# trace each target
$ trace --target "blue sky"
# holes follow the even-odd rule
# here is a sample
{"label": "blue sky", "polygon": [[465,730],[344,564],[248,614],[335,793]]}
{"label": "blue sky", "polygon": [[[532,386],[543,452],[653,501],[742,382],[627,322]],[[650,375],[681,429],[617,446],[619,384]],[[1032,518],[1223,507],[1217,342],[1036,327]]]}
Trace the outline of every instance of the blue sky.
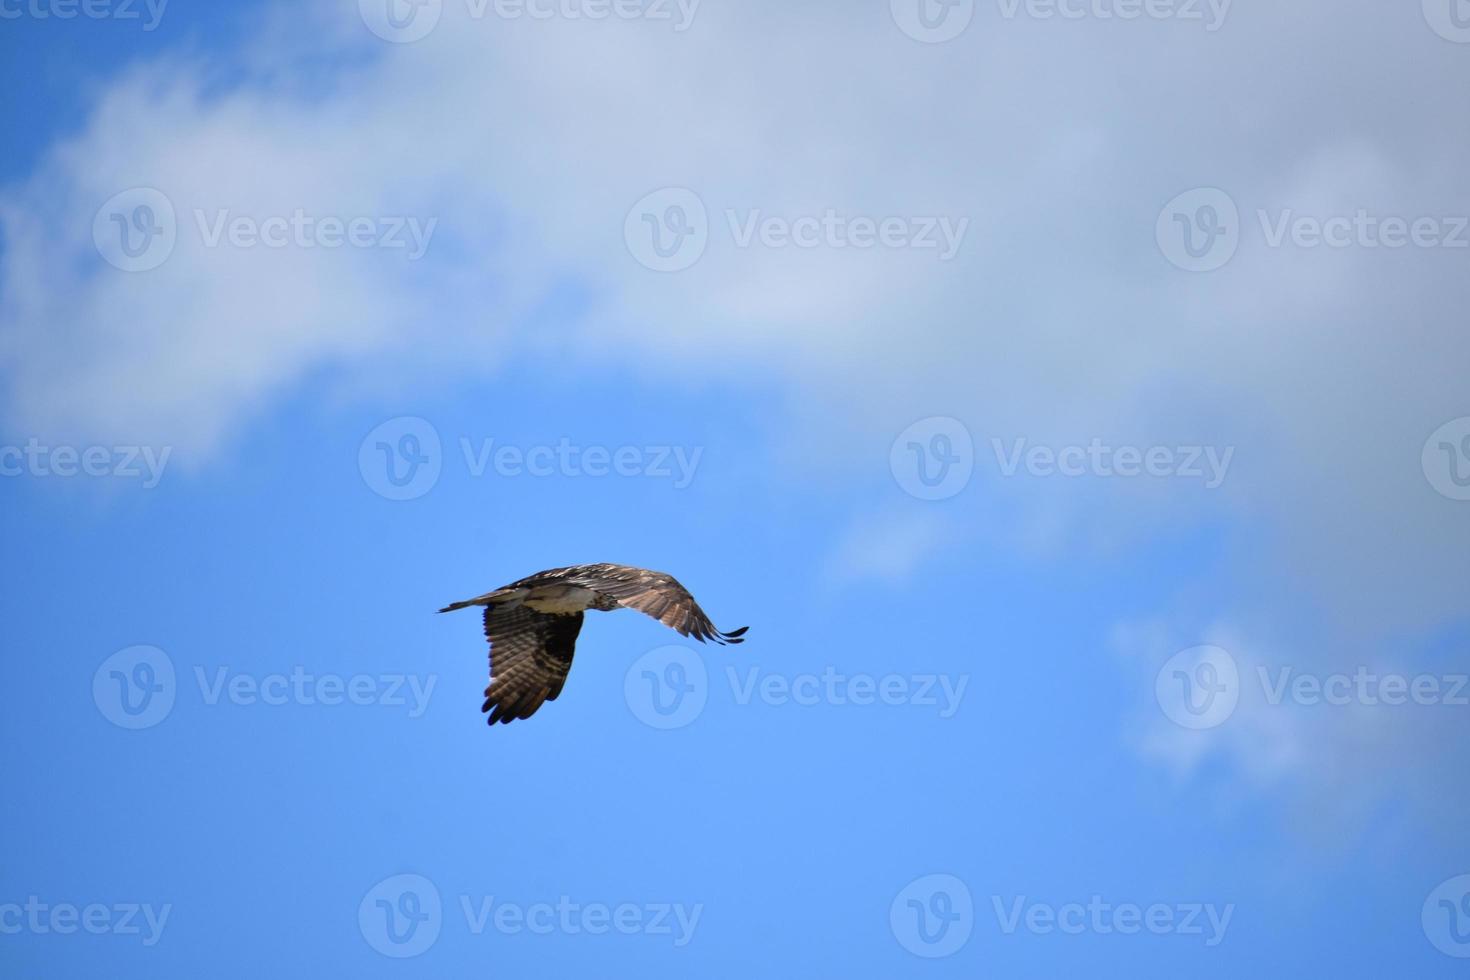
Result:
{"label": "blue sky", "polygon": [[[12,697],[0,808],[0,962],[8,976],[511,974],[953,976],[1461,975],[1470,949],[1470,852],[1463,835],[1470,726],[1470,409],[1465,379],[1470,137],[1456,96],[1470,79],[1470,10],[1463,5],[1160,3],[1132,18],[1124,1],[926,4],[433,3],[203,4],[99,4],[71,19],[60,0],[0,3],[0,529],[11,556],[0,600]],[[687,584],[722,629],[751,626],[743,646],[701,648],[635,613],[589,614],[564,694],[529,720],[488,730],[479,711],[487,655],[476,615],[432,610],[545,567],[604,560],[667,570]]]}

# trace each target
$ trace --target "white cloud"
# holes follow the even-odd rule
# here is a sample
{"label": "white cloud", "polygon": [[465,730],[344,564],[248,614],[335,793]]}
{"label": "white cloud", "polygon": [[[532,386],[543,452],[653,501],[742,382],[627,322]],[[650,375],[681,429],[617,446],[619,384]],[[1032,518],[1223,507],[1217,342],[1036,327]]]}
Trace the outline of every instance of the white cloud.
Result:
{"label": "white cloud", "polygon": [[[684,377],[713,355],[775,372],[827,427],[833,465],[881,473],[884,445],[913,419],[943,413],[967,420],[982,454],[992,437],[1050,442],[1204,443],[1238,448],[1228,482],[1208,495],[1162,484],[976,479],[1030,550],[1118,545],[1161,525],[1233,516],[1269,533],[1237,556],[1240,577],[1271,583],[1254,601],[1261,615],[1289,618],[1303,601],[1347,617],[1370,639],[1433,628],[1462,611],[1470,541],[1464,506],[1435,495],[1418,467],[1422,440],[1446,420],[1468,414],[1465,251],[1267,248],[1255,212],[1470,214],[1470,132],[1456,123],[1470,59],[1429,31],[1416,10],[1385,5],[1346,16],[1338,3],[1311,2],[1238,11],[1214,34],[1190,24],[1005,21],[982,10],[966,33],[942,46],[919,45],[896,28],[883,5],[701,6],[688,32],[657,23],[474,20],[454,1],[429,37],[408,46],[381,43],[362,26],[355,2],[279,9],[238,57],[243,83],[173,60],[142,64],[113,83],[78,134],[60,143],[1,204],[0,367],[12,431],[178,445],[182,463],[228,449],[230,434],[321,367],[348,365],[365,387],[497,369],[506,340],[555,345],[558,337],[523,337],[525,313],[559,281],[576,280],[596,299],[586,321],[561,328],[597,357],[636,357]],[[192,215],[224,209],[256,217],[293,213],[438,218],[436,236],[422,261],[385,249],[207,249]],[[823,215],[969,218],[962,250],[949,263],[920,248],[739,247],[725,221],[726,209],[790,218]],[[1241,248],[1220,272],[1198,275],[1172,268],[1154,243],[1155,217],[1169,198],[1198,185],[1225,188],[1242,212]],[[159,269],[124,274],[98,261],[91,239],[94,212],[113,193],[142,184],[165,192],[179,213],[178,246]],[[629,206],[669,185],[696,190],[713,222],[705,255],[683,273],[652,273],[633,260],[622,237]],[[941,535],[932,519],[899,517],[883,535],[886,568],[916,568]]]}
{"label": "white cloud", "polygon": [[954,535],[952,526],[934,513],[910,512],[866,517],[855,524],[840,542],[829,566],[828,574],[837,582],[873,580],[883,583],[906,581]]}
{"label": "white cloud", "polygon": [[[1463,719],[1470,690],[1464,679],[1470,666],[1426,658],[1411,649],[1392,653],[1340,630],[1305,630],[1295,642],[1262,642],[1262,628],[1217,622],[1194,630],[1171,618],[1117,623],[1110,641],[1141,696],[1125,727],[1140,754],[1167,767],[1181,781],[1209,779],[1211,770],[1233,774],[1228,789],[1235,799],[1265,796],[1281,801],[1324,847],[1330,840],[1346,846],[1369,826],[1427,817],[1437,832],[1459,831],[1465,802],[1459,775],[1468,745]],[[1232,679],[1221,673],[1205,679],[1234,687],[1239,700],[1231,708],[1203,716],[1207,726],[1194,730],[1175,721],[1183,695],[1172,677],[1163,677],[1164,696],[1156,695],[1156,680],[1169,672],[1177,652],[1205,643],[1224,651],[1237,671]],[[1187,696],[1199,704],[1206,703],[1198,688]],[[1411,802],[1413,807],[1385,806],[1385,800]]]}

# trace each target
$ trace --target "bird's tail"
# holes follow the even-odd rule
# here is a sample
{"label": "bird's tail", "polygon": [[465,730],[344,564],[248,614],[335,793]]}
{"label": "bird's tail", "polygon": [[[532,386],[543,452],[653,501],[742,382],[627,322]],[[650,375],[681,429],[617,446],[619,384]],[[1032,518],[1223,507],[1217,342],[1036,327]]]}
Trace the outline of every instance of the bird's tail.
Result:
{"label": "bird's tail", "polygon": [[519,589],[500,589],[471,599],[452,603],[438,610],[439,613],[450,612],[474,606],[489,606],[493,604],[498,605],[504,603],[517,603],[522,599],[525,590]]}

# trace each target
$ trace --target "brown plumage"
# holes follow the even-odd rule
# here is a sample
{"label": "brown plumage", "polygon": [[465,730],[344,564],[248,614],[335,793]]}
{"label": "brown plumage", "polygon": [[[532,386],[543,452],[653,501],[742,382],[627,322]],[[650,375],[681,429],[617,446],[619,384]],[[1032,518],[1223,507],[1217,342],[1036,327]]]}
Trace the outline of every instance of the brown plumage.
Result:
{"label": "brown plumage", "polygon": [[491,724],[531,717],[545,702],[557,699],[568,675],[584,610],[635,609],[700,642],[740,643],[747,626],[727,633],[717,630],[689,592],[677,580],[665,573],[616,564],[595,564],[564,567],[540,572],[483,595],[446,606],[439,613],[483,605],[485,634],[490,643],[490,678],[482,708]]}

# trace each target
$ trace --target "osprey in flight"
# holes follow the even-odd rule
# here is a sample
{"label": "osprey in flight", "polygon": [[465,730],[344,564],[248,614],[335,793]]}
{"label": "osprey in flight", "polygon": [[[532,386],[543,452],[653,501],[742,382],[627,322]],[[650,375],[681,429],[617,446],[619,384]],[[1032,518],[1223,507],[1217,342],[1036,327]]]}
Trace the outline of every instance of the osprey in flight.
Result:
{"label": "osprey in flight", "polygon": [[575,643],[586,609],[609,611],[624,608],[636,609],[701,642],[739,643],[748,626],[724,634],[717,630],[687,590],[669,574],[616,564],[588,564],[543,571],[483,595],[443,607],[440,613],[476,606],[484,606],[484,632],[490,643],[490,679],[482,708],[491,724],[529,718],[546,702],[559,696],[571,665]]}

